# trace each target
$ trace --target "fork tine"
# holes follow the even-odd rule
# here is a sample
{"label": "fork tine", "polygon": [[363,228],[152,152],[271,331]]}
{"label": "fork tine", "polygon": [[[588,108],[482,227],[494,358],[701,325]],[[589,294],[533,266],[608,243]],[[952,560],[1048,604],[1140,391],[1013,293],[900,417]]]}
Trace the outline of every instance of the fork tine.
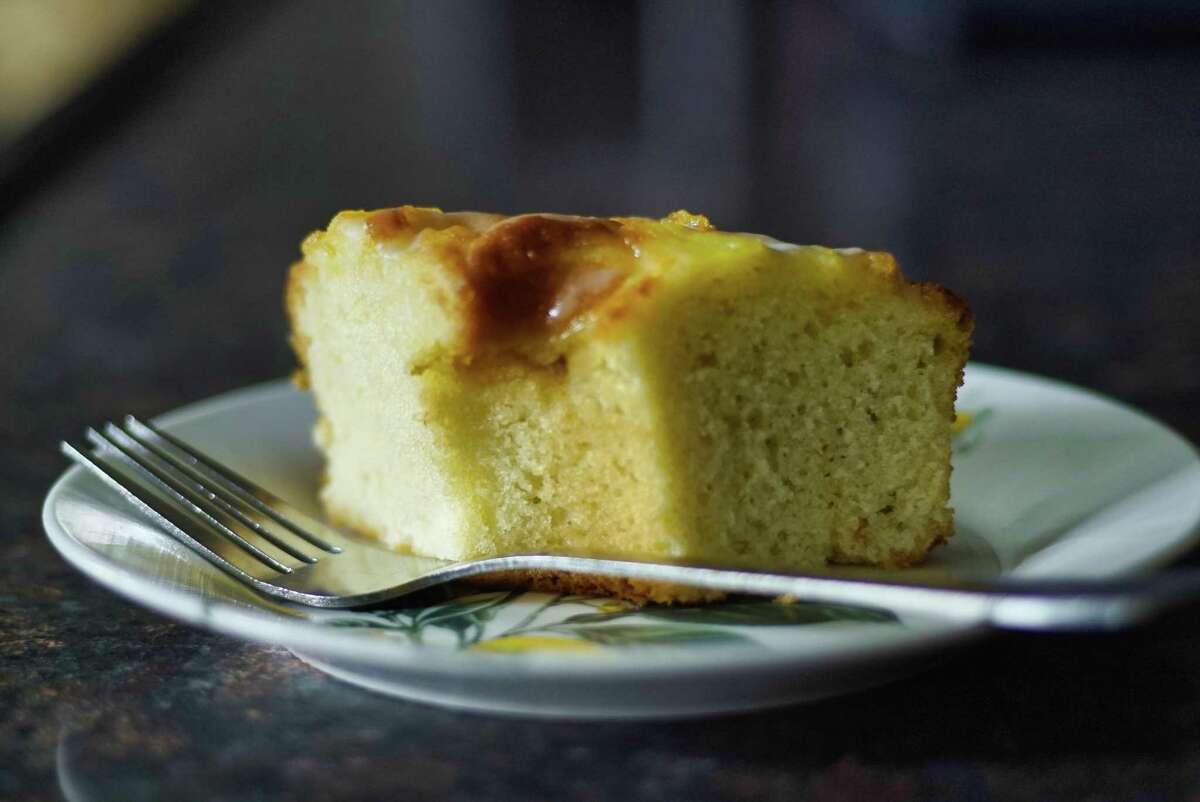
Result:
{"label": "fork tine", "polygon": [[[197,496],[193,500],[213,503],[225,513],[252,530],[272,545],[296,559],[309,564],[315,563],[317,559],[289,543],[237,508],[240,498],[217,487],[210,487],[196,474],[180,470],[178,477],[171,477]],[[122,443],[124,452],[130,449],[141,449],[172,467],[178,467],[165,452],[108,422],[103,429],[108,440]]]}
{"label": "fork tine", "polygon": [[242,580],[253,579],[247,571],[258,573],[262,568],[241,567],[230,557],[238,557],[252,563],[260,560],[251,553],[238,551],[225,554],[219,544],[228,542],[223,535],[218,535],[215,530],[206,530],[196,525],[201,521],[184,522],[176,517],[178,512],[152,496],[131,486],[131,480],[98,459],[94,459],[85,453],[86,449],[68,441],[62,441],[59,446],[62,453],[90,472],[177,540],[187,546],[218,567]]}
{"label": "fork tine", "polygon": [[[210,508],[191,497],[183,486],[151,463],[116,441],[89,427],[86,431],[87,438],[100,448],[108,448],[122,455],[150,484],[184,509],[200,518],[228,541],[273,570],[285,574],[290,573],[291,569],[244,538],[213,515]],[[125,487],[128,492],[134,492],[131,488]]]}
{"label": "fork tine", "polygon": [[[314,522],[287,502],[241,475],[209,457],[151,423],[142,421],[131,414],[124,418],[124,432],[145,447],[151,449],[147,432],[185,455],[187,460],[182,460],[160,449],[154,449],[156,454],[182,471],[189,473],[203,482],[205,477],[199,476],[199,468],[244,502],[311,544],[330,553],[337,553],[341,551],[340,547],[311,532]],[[297,518],[304,520],[306,527],[296,523]],[[280,509],[286,509],[291,516],[281,513]]]}

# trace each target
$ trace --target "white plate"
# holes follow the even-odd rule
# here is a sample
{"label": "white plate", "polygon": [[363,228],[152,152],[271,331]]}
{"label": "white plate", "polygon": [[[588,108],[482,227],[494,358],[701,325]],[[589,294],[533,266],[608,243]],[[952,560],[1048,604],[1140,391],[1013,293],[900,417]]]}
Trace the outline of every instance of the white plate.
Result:
{"label": "white plate", "polygon": [[[614,601],[477,591],[388,612],[329,612],[273,604],[248,591],[169,538],[84,470],[72,467],[51,488],[43,509],[44,526],[61,555],[87,575],[123,596],[170,617],[225,634],[280,645],[329,674],[379,691],[452,707],[517,714],[588,717],[665,717],[747,709],[821,698],[885,682],[916,670],[984,632],[977,627],[804,604],[787,606],[756,600],[714,606],[636,611]],[[1100,576],[1131,572],[1167,560],[1193,543],[1200,520],[1200,459],[1182,438],[1132,409],[1070,386],[1001,369],[971,364],[958,403],[975,421],[957,440],[953,492],[959,533],[916,573]],[[314,413],[308,396],[279,381],[195,404],[159,418],[163,425],[293,502],[315,512],[314,490],[321,463],[308,437]]]}

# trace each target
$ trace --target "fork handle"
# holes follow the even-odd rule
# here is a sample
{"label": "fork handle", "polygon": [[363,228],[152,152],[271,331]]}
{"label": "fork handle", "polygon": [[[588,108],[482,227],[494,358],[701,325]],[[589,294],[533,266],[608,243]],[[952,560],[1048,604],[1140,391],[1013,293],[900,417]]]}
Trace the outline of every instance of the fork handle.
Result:
{"label": "fork handle", "polygon": [[683,584],[730,593],[793,598],[797,600],[890,610],[902,616],[924,617],[1009,630],[1056,632],[1117,630],[1143,622],[1164,610],[1200,596],[1200,569],[1185,569],[1144,577],[1103,580],[1065,580],[1015,579],[947,584],[915,584],[818,576],[795,576],[748,571],[542,555],[515,555],[454,566],[464,568],[463,576],[510,570],[536,569]]}

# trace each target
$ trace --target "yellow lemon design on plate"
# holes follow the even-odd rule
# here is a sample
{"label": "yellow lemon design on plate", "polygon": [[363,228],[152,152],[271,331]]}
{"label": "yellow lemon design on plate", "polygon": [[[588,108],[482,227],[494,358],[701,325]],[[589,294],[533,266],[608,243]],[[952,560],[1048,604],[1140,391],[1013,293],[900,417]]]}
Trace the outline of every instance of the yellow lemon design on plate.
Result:
{"label": "yellow lemon design on plate", "polygon": [[577,639],[539,635],[512,635],[481,642],[471,647],[473,650],[503,653],[522,653],[538,651],[573,652],[598,652],[600,647],[587,641]]}

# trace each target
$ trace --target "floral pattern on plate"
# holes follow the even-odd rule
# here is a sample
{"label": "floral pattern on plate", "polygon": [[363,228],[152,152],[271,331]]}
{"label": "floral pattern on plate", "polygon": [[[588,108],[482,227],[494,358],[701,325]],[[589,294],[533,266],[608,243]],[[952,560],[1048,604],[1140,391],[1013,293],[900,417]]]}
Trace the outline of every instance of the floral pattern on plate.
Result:
{"label": "floral pattern on plate", "polygon": [[762,646],[755,634],[756,628],[845,623],[900,623],[891,612],[821,604],[776,602],[756,599],[738,599],[697,606],[638,606],[618,600],[517,591],[470,592],[462,596],[447,588],[443,599],[416,606],[365,612],[343,612],[319,617],[325,626],[367,628],[408,640],[411,644],[506,653],[523,653],[532,651],[593,652],[608,649],[716,645]]}

